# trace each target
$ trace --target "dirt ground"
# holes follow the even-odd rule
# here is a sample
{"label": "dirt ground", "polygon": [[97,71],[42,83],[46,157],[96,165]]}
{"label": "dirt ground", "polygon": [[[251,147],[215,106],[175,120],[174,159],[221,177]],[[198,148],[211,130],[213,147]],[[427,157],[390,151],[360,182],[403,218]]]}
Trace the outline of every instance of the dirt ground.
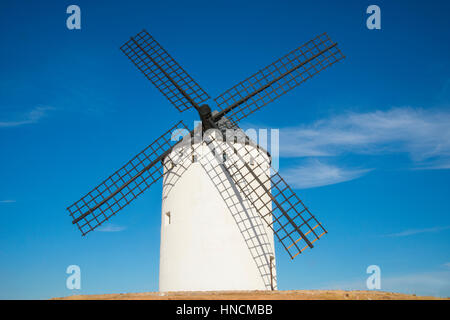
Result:
{"label": "dirt ground", "polygon": [[52,299],[59,300],[434,300],[443,298],[430,297],[378,291],[354,291],[332,290],[297,290],[293,291],[225,291],[203,292],[172,292],[162,293],[158,292],[136,293],[107,294],[97,295],[76,295]]}

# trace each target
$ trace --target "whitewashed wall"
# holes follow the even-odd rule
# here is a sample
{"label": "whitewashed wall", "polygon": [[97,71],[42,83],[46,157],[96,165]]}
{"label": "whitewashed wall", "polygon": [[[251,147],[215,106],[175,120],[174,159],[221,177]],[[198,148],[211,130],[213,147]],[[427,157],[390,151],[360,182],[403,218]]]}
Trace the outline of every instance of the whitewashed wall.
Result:
{"label": "whitewashed wall", "polygon": [[[275,256],[273,232],[261,218],[259,213],[255,212],[251,205],[239,191],[219,162],[221,154],[212,155],[211,148],[203,144],[195,144],[194,148],[197,156],[194,163],[191,156],[181,158],[185,160],[172,166],[171,162],[179,157],[179,149],[165,159],[166,172],[163,185],[160,261],[159,290],[163,292],[170,291],[249,290],[271,290],[270,263],[270,256]],[[256,161],[263,162],[263,167],[266,171],[256,173],[266,175],[270,173],[269,158],[266,153],[253,147],[247,146]],[[273,285],[276,289],[275,258],[272,262]],[[189,145],[182,152],[189,152],[193,149]]]}

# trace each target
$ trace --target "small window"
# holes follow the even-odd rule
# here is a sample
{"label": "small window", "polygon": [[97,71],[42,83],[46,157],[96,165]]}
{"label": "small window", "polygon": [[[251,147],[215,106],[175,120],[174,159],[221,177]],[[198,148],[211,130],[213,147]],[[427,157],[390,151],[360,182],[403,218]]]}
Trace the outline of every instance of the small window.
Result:
{"label": "small window", "polygon": [[169,226],[167,225],[171,224],[171,214],[170,212],[166,212],[165,215],[165,226]]}

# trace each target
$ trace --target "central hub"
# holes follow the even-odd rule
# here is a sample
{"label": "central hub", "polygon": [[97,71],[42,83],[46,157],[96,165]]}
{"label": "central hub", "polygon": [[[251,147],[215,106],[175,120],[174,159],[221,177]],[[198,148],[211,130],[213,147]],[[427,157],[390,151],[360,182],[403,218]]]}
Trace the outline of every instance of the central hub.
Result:
{"label": "central hub", "polygon": [[211,108],[206,104],[202,104],[197,110],[199,114],[200,118],[202,122],[203,128],[204,129],[206,130],[211,128],[214,127],[214,123],[212,119],[212,117]]}
{"label": "central hub", "polygon": [[204,104],[199,107],[198,111],[201,119],[203,120],[203,118],[210,118],[211,116],[211,109],[208,104]]}

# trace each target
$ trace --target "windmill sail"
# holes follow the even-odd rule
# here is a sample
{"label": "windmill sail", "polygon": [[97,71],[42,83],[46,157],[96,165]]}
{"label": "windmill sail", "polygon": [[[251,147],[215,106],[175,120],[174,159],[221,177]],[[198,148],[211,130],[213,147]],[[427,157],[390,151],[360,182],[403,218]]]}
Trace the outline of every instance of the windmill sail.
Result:
{"label": "windmill sail", "polygon": [[214,139],[209,142],[216,153],[221,152],[226,154],[226,161],[223,162],[223,166],[239,189],[252,204],[254,208],[262,217],[267,224],[273,229],[274,233],[292,259],[308,248],[312,248],[315,242],[327,233],[324,227],[311,213],[297,195],[280,175],[279,173],[274,173],[270,176],[265,175],[266,170],[260,166],[264,165],[258,161],[252,161],[253,156],[245,144],[237,143],[232,144],[228,143],[218,143]]}
{"label": "windmill sail", "polygon": [[209,99],[208,95],[186,72],[147,31],[143,30],[120,47],[123,52],[136,66],[159,90],[180,112],[184,111],[193,107],[197,107],[203,102]]}
{"label": "windmill sail", "polygon": [[174,130],[188,129],[181,120],[152,143],[104,181],[79,200],[67,208],[73,220],[73,224],[77,224],[80,231],[85,235],[106,221],[113,215],[122,209],[157,181],[163,176],[163,169],[161,160],[165,155],[169,153],[177,142],[171,140]]}
{"label": "windmill sail", "polygon": [[[150,34],[143,30],[119,47],[132,62],[180,112],[194,107],[205,125],[196,127],[214,129],[219,134],[212,139],[202,141],[212,148],[210,155],[221,157],[223,161],[213,167],[227,176],[227,182],[240,194],[239,199],[245,199],[255,211],[255,217],[263,219],[272,230],[292,259],[308,248],[312,248],[317,240],[324,236],[327,232],[324,227],[312,214],[282,177],[270,167],[270,155],[260,151],[260,146],[254,145],[248,148],[248,143],[254,143],[243,133],[234,137],[235,143],[219,141],[215,138],[228,134],[228,129],[239,130],[238,122],[330,66],[345,58],[335,42],[325,33],[318,36],[274,62],[215,98],[219,111],[211,112],[209,105],[201,105],[210,97],[167,52]],[[186,126],[180,121],[122,167],[79,200],[67,208],[73,220],[83,235],[95,229],[125,207],[164,175],[164,170],[171,173],[178,163],[184,164],[186,159],[190,159],[190,163],[182,167],[184,173],[192,163],[198,162],[192,146],[188,148],[172,140],[173,131],[180,128],[187,130]],[[253,157],[259,155],[265,158],[261,161],[252,161]],[[173,194],[175,189],[166,186],[165,192]],[[186,137],[197,136],[194,128]],[[168,156],[165,169],[162,160]],[[174,175],[176,181],[181,176]],[[243,142],[236,142],[243,137]],[[191,153],[182,151],[190,149]],[[179,146],[183,147],[173,152]]]}
{"label": "windmill sail", "polygon": [[316,74],[344,58],[344,56],[334,42],[325,33],[313,39],[274,62],[220,95],[214,99],[218,106],[221,110],[216,118],[226,115],[229,120],[236,124],[241,120],[299,85]]}

